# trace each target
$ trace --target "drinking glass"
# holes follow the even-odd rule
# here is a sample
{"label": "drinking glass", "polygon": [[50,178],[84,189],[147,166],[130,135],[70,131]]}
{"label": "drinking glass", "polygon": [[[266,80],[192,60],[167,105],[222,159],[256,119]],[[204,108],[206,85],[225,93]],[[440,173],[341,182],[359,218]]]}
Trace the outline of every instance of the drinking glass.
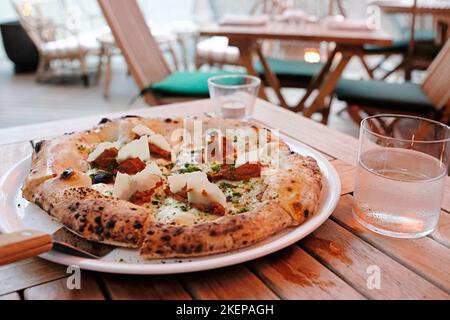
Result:
{"label": "drinking glass", "polygon": [[368,117],[361,122],[357,171],[354,195],[353,214],[358,222],[372,231],[389,236],[401,238],[415,238],[422,237],[432,232],[437,227],[444,189],[445,179],[448,173],[450,150],[450,126],[431,120],[412,116],[387,114]]}
{"label": "drinking glass", "polygon": [[212,99],[216,115],[223,118],[244,120],[245,121],[249,119],[253,113],[254,105],[260,85],[260,79],[256,77],[247,75],[222,75],[209,78],[208,81],[208,85],[211,99]]}

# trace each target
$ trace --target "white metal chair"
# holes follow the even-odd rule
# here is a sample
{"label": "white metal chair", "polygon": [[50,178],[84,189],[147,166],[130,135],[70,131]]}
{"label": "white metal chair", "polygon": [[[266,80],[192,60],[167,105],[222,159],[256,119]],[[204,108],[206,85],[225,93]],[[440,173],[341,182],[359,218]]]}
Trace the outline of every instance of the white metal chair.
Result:
{"label": "white metal chair", "polygon": [[[73,62],[78,62],[77,67],[86,86],[89,84],[88,77],[88,64],[87,60],[88,56],[95,56],[101,58],[101,52],[99,43],[97,39],[98,36],[108,31],[108,27],[105,25],[83,32],[78,27],[79,22],[85,20],[82,9],[72,10],[76,7],[67,7],[64,1],[54,0],[11,0],[12,4],[18,14],[21,24],[37,47],[40,57],[39,64],[36,76],[37,81],[41,81],[56,73],[56,67],[63,67],[61,68],[73,67]],[[76,6],[78,2],[70,2]]]}

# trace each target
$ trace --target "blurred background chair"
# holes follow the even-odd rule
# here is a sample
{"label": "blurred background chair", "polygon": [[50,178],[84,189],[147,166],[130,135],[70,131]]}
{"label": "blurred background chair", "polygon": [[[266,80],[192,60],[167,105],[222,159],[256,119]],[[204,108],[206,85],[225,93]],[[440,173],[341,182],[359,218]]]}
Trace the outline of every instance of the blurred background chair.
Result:
{"label": "blurred background chair", "polygon": [[[405,80],[411,80],[411,75],[413,70],[426,70],[438,53],[445,41],[438,41],[437,37],[435,16],[426,15],[420,15],[416,13],[417,1],[411,1],[412,11],[403,13],[387,13],[385,16],[390,24],[395,30],[396,36],[391,46],[386,46],[366,45],[363,52],[360,56],[362,63],[370,78],[375,79],[385,79],[398,71],[402,71]],[[372,66],[367,63],[366,58],[373,56],[380,56],[379,62]],[[388,60],[395,56],[400,57],[399,62],[393,65]]]}
{"label": "blurred background chair", "polygon": [[[223,71],[215,72],[197,72],[181,71],[171,72],[169,67],[141,12],[136,0],[99,0],[101,8],[114,36],[116,44],[124,56],[130,72],[141,91],[141,94],[149,105],[157,105],[163,103],[209,97],[207,79],[212,76],[228,73]],[[133,19],[133,23],[128,23]]]}
{"label": "blurred background chair", "polygon": [[75,72],[81,75],[83,82],[87,87],[89,83],[89,70],[88,57],[94,57],[98,59],[95,67],[100,68],[101,58],[101,52],[97,37],[108,31],[100,13],[96,14],[90,13],[82,7],[83,1],[73,1],[69,3],[59,0],[12,0],[13,5],[18,14],[20,22],[38,49],[39,55],[39,64],[36,76],[37,81],[42,81],[63,71]]}
{"label": "blurred background chair", "polygon": [[445,45],[431,64],[427,71],[427,76],[421,85],[409,81],[402,83],[390,83],[379,80],[355,80],[341,79],[336,88],[335,94],[338,99],[347,102],[347,111],[355,122],[359,124],[365,116],[380,113],[397,113],[410,114],[422,116],[448,122],[448,112],[450,108],[450,92],[449,88],[450,78],[450,40],[447,40]]}

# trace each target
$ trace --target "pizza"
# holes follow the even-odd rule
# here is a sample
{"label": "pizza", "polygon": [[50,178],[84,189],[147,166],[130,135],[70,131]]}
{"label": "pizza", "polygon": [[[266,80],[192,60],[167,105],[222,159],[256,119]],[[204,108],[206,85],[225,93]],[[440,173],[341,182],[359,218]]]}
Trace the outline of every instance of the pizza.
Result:
{"label": "pizza", "polygon": [[147,259],[194,257],[222,253],[250,246],[284,230],[302,224],[318,210],[322,185],[322,174],[314,158],[294,153],[272,130],[244,122],[206,117],[159,119],[128,116],[116,120],[102,119],[95,128],[84,132],[72,133],[34,144],[31,168],[22,188],[24,198],[37,205],[72,232],[88,240],[117,246],[140,249],[140,255]]}

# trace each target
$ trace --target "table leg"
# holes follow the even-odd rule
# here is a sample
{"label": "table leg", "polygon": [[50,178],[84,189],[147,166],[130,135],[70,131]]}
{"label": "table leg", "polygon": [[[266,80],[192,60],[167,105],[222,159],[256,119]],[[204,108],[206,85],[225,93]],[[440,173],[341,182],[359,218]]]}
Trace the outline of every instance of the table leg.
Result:
{"label": "table leg", "polygon": [[[230,38],[230,45],[238,46],[240,53],[240,59],[241,65],[247,69],[248,74],[259,77],[257,71],[253,67],[253,55],[254,51],[257,46],[256,42],[250,41],[232,41]],[[259,97],[263,99],[268,101],[267,94],[266,96],[264,85],[261,83],[259,94]]]}
{"label": "table leg", "polygon": [[106,60],[105,77],[103,87],[103,94],[104,98],[108,98],[109,96],[109,91],[112,74],[112,63],[111,58],[112,60],[112,54],[110,50],[106,50],[105,56],[106,54]]}
{"label": "table leg", "polygon": [[319,110],[324,107],[324,99],[328,96],[332,94],[335,87],[343,71],[353,55],[353,53],[346,51],[341,51],[341,58],[339,62],[336,66],[325,78],[319,88],[319,92],[309,107],[303,110],[303,115],[307,117],[311,117],[311,115]]}
{"label": "table leg", "polygon": [[329,56],[326,62],[323,66],[319,72],[312,80],[310,84],[309,84],[305,94],[302,98],[300,102],[298,104],[294,109],[295,112],[301,111],[304,109],[306,101],[310,97],[311,93],[321,85],[325,76],[329,73],[333,62],[337,52],[337,48],[335,47]]}
{"label": "table leg", "polygon": [[261,45],[257,45],[256,50],[258,57],[262,64],[265,72],[265,78],[270,86],[275,92],[279,101],[280,105],[285,108],[290,109],[285,100],[281,92],[281,88],[279,80],[276,75],[271,69],[261,50]]}

